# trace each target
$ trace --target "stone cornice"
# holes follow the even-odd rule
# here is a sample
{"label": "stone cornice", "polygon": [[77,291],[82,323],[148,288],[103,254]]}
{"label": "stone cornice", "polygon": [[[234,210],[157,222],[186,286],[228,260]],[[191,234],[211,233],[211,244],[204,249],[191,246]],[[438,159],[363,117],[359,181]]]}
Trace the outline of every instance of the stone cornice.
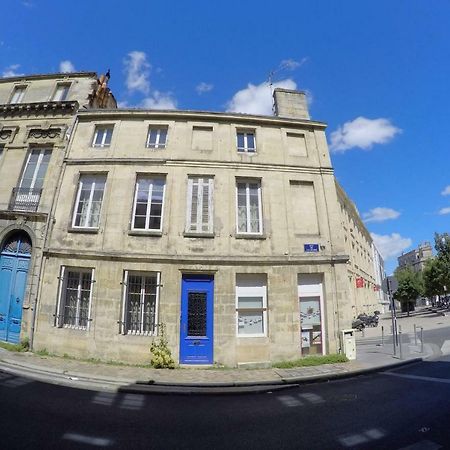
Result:
{"label": "stone cornice", "polygon": [[292,165],[253,163],[248,163],[232,161],[207,161],[188,159],[190,160],[171,160],[159,158],[99,158],[73,159],[65,159],[66,164],[71,166],[75,165],[90,166],[121,165],[130,165],[180,167],[187,167],[211,169],[255,170],[273,171],[282,172],[290,172],[333,175],[334,171],[332,167],[313,167]]}
{"label": "stone cornice", "polygon": [[75,114],[79,106],[77,101],[54,102],[50,101],[48,102],[1,104],[0,107],[0,117],[12,117],[36,115],[71,115]]}
{"label": "stone cornice", "polygon": [[23,75],[10,77],[6,77],[0,78],[0,83],[23,82],[38,80],[61,79],[86,78],[93,78],[95,81],[97,78],[97,72],[65,72],[63,73],[39,74]]}
{"label": "stone cornice", "polygon": [[284,118],[273,116],[264,116],[233,113],[211,112],[207,111],[157,110],[125,109],[101,110],[82,110],[78,112],[78,120],[83,121],[100,120],[127,119],[134,120],[138,119],[145,120],[158,120],[162,119],[169,120],[186,120],[212,122],[220,123],[223,122],[244,124],[250,126],[260,125],[267,126],[286,127],[308,129],[325,129],[328,124],[321,122],[302,119],[296,119]]}
{"label": "stone cornice", "polygon": [[134,252],[129,254],[123,252],[107,251],[91,251],[78,249],[50,248],[45,248],[43,254],[49,256],[65,258],[114,261],[135,262],[142,262],[168,264],[192,264],[205,266],[216,265],[220,266],[227,265],[238,265],[251,263],[252,265],[259,266],[285,265],[334,264],[346,264],[348,260],[348,255],[310,255],[286,256],[282,255],[266,256],[259,255],[257,256],[235,255],[231,256],[220,255],[220,257],[216,255],[174,255],[160,254],[150,255],[147,253],[138,253]]}

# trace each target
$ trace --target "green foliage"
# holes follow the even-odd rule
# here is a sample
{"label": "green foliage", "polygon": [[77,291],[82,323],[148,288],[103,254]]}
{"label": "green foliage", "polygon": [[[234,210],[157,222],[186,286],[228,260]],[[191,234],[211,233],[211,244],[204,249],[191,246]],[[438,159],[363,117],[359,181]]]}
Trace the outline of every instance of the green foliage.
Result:
{"label": "green foliage", "polygon": [[424,285],[424,292],[427,297],[431,297],[444,294],[450,292],[450,237],[448,233],[438,234],[440,233],[435,233],[435,248],[437,253],[436,257],[428,261],[425,266],[423,275]]}
{"label": "green foliage", "polygon": [[19,344],[13,344],[5,342],[0,342],[0,347],[13,352],[27,352],[29,349],[29,342],[28,338],[23,339]]}
{"label": "green foliage", "polygon": [[50,356],[50,354],[46,348],[45,348],[38,350],[34,352],[36,354],[40,356]]}
{"label": "green foliage", "polygon": [[159,326],[160,336],[152,342],[150,349],[152,354],[151,363],[152,368],[164,368],[175,369],[175,363],[172,357],[171,352],[168,346],[168,342],[165,336],[165,324],[160,324]]}
{"label": "green foliage", "polygon": [[329,355],[325,355],[309,356],[299,359],[291,361],[284,361],[273,363],[272,366],[276,368],[284,368],[282,369],[300,367],[314,366],[326,364],[341,363],[348,362],[348,358],[342,354],[331,354]]}
{"label": "green foliage", "polygon": [[395,276],[398,282],[398,287],[396,292],[394,293],[393,298],[403,303],[411,302],[415,301],[418,297],[422,295],[424,291],[424,286],[422,276],[420,272],[415,272],[409,268],[404,268],[395,270]]}

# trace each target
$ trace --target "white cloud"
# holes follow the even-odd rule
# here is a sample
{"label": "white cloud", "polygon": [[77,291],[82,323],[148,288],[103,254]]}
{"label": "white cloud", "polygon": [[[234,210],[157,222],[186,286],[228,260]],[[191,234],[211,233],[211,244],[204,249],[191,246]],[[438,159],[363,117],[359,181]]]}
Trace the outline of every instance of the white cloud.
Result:
{"label": "white cloud", "polygon": [[392,258],[396,257],[402,253],[406,249],[412,245],[412,240],[409,238],[403,238],[400,234],[396,233],[392,233],[391,235],[379,235],[371,232],[371,235],[377,248],[385,261]]}
{"label": "white cloud", "polygon": [[21,76],[24,74],[22,73],[18,73],[17,70],[20,66],[20,64],[14,64],[7,67],[6,68],[3,72],[2,75],[2,77],[10,77]]}
{"label": "white cloud", "polygon": [[450,207],[445,207],[439,210],[439,215],[445,215],[450,214]]}
{"label": "white cloud", "polygon": [[280,64],[279,68],[282,69],[294,70],[300,67],[306,62],[308,58],[305,57],[298,61],[291,59],[282,60]]}
{"label": "white cloud", "polygon": [[165,93],[158,91],[154,91],[150,97],[145,97],[141,103],[140,102],[140,107],[147,109],[159,109],[163,110],[170,109],[177,109],[177,102],[170,92]]}
{"label": "white cloud", "polygon": [[380,207],[376,207],[363,214],[363,218],[365,222],[382,222],[387,220],[396,219],[400,216],[400,212],[390,208]]}
{"label": "white cloud", "polygon": [[214,85],[209,83],[204,82],[200,82],[196,87],[196,90],[199,95],[204,94],[202,93],[210,92],[214,87]]}
{"label": "white cloud", "polygon": [[149,78],[151,67],[150,63],[147,60],[147,55],[141,51],[131,51],[124,60],[126,79],[126,86],[129,91],[138,91],[144,94],[148,94],[150,90],[150,82]]}
{"label": "white cloud", "polygon": [[[231,100],[227,102],[227,112],[235,112],[260,115],[272,115],[272,94],[270,86],[268,82],[264,82],[258,85],[248,84],[247,88],[241,90],[234,94]],[[297,88],[296,82],[291,79],[286,79],[273,84],[273,89],[278,88],[293,89]]]}
{"label": "white cloud", "polygon": [[441,195],[446,196],[450,195],[450,185],[448,185],[448,187],[447,185],[441,193]]}
{"label": "white cloud", "polygon": [[359,117],[351,121],[347,122],[335,131],[331,133],[331,144],[330,149],[335,152],[344,152],[351,148],[360,148],[364,150],[369,150],[375,144],[384,144],[393,139],[395,135],[402,131],[393,125],[389,120],[384,118],[372,119],[368,119],[364,117]]}
{"label": "white cloud", "polygon": [[70,60],[64,60],[60,62],[59,69],[61,73],[66,73],[75,72],[75,68],[73,64]]}

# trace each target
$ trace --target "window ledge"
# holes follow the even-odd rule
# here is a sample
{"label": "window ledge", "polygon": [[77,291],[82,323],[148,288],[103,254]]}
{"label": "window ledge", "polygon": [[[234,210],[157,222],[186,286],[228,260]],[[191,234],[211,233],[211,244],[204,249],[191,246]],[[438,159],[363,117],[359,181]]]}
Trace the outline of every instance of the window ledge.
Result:
{"label": "window ledge", "polygon": [[183,234],[184,237],[191,238],[214,238],[215,236],[215,234],[214,233],[202,232],[186,232],[186,230]]}
{"label": "window ledge", "polygon": [[265,234],[247,234],[237,233],[235,236],[236,239],[250,239],[263,240],[267,239],[267,235]]}
{"label": "window ledge", "polygon": [[159,237],[163,235],[162,231],[158,230],[129,230],[128,233],[128,235],[133,236],[152,236]]}
{"label": "window ledge", "polygon": [[93,228],[73,227],[69,227],[67,231],[70,233],[81,233],[96,234],[100,231],[99,230],[98,228]]}

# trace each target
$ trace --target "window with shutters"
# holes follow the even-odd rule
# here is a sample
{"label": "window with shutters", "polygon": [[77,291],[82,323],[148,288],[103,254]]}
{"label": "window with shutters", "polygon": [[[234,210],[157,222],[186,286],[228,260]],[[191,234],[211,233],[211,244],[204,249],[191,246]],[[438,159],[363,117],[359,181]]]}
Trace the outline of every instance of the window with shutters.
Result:
{"label": "window with shutters", "polygon": [[132,229],[135,230],[162,231],[163,208],[165,188],[165,180],[163,177],[142,175],[137,177],[134,202],[132,224]]}
{"label": "window with shutters", "polygon": [[186,224],[186,233],[213,233],[213,183],[214,181],[212,177],[189,177],[188,180],[187,217]]}
{"label": "window with shutters", "polygon": [[147,335],[157,335],[158,311],[159,288],[160,273],[146,272],[140,273],[124,271],[124,289],[122,319],[122,334]]}
{"label": "window with shutters", "polygon": [[90,321],[90,307],[92,299],[92,288],[94,273],[94,269],[90,269],[67,267],[62,266],[61,270],[59,294],[57,318],[57,326],[66,328],[87,329]]}

